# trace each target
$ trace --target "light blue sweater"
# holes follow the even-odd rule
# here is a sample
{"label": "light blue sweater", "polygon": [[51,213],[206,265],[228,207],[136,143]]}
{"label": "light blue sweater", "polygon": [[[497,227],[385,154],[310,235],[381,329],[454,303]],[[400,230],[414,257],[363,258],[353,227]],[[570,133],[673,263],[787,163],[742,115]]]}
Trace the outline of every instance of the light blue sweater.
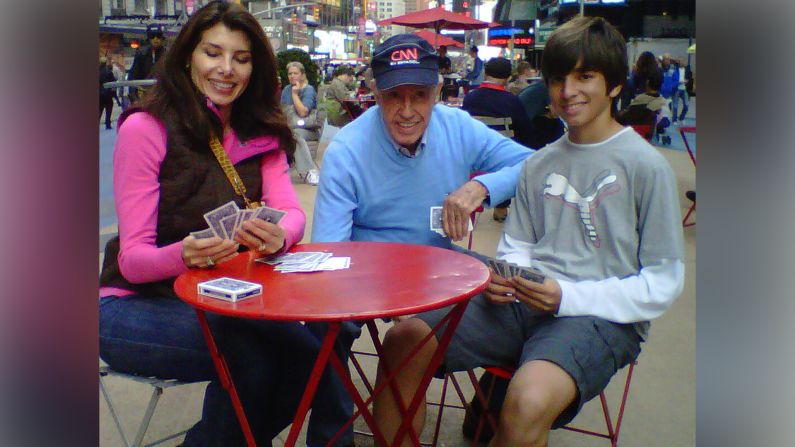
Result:
{"label": "light blue sweater", "polygon": [[372,107],[337,133],[325,153],[314,210],[312,242],[347,241],[386,241],[450,247],[452,241],[430,230],[430,207],[443,205],[444,198],[468,181],[471,173],[481,171],[490,173],[475,177],[489,190],[490,200],[486,205],[501,203],[514,195],[517,178],[523,162],[533,152],[471,118],[466,112],[436,104],[423,139],[425,144],[414,159],[399,153],[382,120],[379,107]]}

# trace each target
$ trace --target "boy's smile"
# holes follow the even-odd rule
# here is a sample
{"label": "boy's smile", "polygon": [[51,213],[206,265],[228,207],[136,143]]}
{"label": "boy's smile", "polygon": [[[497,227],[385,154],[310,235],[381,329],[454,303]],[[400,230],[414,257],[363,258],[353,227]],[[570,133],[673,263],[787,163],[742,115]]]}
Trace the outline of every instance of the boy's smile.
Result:
{"label": "boy's smile", "polygon": [[620,127],[611,116],[611,105],[613,100],[620,92],[622,86],[616,86],[608,93],[606,80],[603,74],[597,71],[581,70],[581,62],[572,71],[564,76],[552,77],[548,83],[552,109],[566,122],[569,129],[571,140],[576,143],[592,143],[602,141],[606,137],[613,134]]}

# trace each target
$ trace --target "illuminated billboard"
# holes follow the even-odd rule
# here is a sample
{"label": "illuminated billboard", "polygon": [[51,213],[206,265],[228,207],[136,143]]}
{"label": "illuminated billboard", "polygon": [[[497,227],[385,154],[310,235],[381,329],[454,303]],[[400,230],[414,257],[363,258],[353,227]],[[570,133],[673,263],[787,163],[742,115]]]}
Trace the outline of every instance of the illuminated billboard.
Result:
{"label": "illuminated billboard", "polygon": [[[584,5],[594,5],[598,4],[607,5],[625,5],[627,0],[584,0]],[[560,0],[560,5],[579,5],[580,0]]]}
{"label": "illuminated billboard", "polygon": [[488,33],[487,46],[508,47],[512,38],[515,48],[532,48],[534,41],[534,32],[532,25],[528,24],[524,26],[508,26],[496,27],[488,29]]}

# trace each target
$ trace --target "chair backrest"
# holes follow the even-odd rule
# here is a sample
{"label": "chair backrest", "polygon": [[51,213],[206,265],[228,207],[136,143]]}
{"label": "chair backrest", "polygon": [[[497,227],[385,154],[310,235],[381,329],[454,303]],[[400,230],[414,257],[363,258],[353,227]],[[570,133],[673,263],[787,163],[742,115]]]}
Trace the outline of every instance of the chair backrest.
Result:
{"label": "chair backrest", "polygon": [[647,124],[634,124],[630,126],[636,131],[636,132],[647,140],[651,142],[653,138],[653,134],[654,126]]}
{"label": "chair backrest", "polygon": [[658,113],[648,109],[645,105],[637,104],[620,111],[617,117],[617,121],[623,125],[628,125],[632,127],[643,137],[649,141],[653,140],[655,130],[658,119]]}
{"label": "chair backrest", "polygon": [[473,118],[483,123],[489,127],[499,132],[503,135],[509,138],[514,138],[514,133],[512,121],[511,117],[500,117],[478,116],[473,116]]}

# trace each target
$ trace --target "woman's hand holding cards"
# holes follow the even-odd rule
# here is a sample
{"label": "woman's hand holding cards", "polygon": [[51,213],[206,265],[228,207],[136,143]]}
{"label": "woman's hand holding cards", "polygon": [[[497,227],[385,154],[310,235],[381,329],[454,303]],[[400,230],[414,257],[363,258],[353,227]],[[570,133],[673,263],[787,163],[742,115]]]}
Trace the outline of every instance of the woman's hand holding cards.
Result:
{"label": "woman's hand holding cards", "polygon": [[182,259],[186,266],[190,268],[207,268],[234,258],[238,253],[239,244],[230,240],[225,240],[215,236],[203,239],[196,239],[192,234],[182,240]]}
{"label": "woman's hand holding cards", "polygon": [[285,231],[279,226],[258,218],[243,222],[240,226],[235,235],[235,241],[246,246],[250,249],[266,255],[276,253],[284,247],[285,241]]}

